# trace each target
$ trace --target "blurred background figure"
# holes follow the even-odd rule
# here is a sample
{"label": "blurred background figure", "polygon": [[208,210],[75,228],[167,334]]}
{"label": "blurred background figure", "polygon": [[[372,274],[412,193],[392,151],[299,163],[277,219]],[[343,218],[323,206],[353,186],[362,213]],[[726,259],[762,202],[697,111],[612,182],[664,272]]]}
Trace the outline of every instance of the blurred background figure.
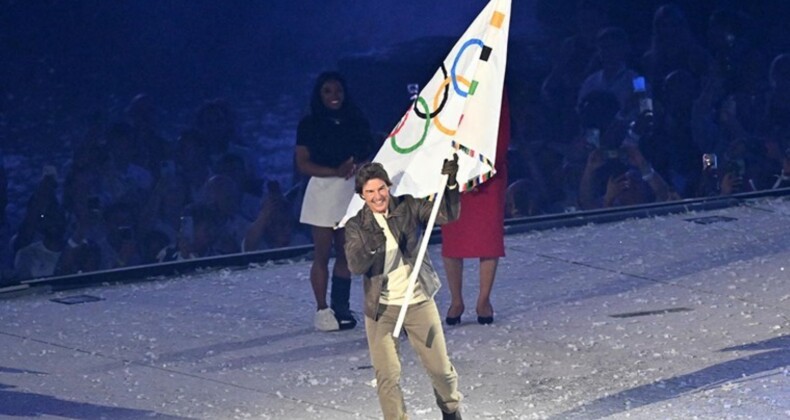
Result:
{"label": "blurred background figure", "polygon": [[245,190],[251,183],[256,183],[254,189],[260,191],[260,183],[258,169],[257,158],[251,149],[243,144],[239,136],[235,112],[228,101],[221,99],[216,99],[205,102],[198,110],[193,127],[199,133],[199,137],[205,142],[212,164],[216,164],[223,156],[229,153],[243,158],[245,182],[239,185]]}
{"label": "blurred background figure", "polygon": [[505,218],[520,218],[534,216],[541,214],[541,199],[538,195],[538,190],[534,185],[532,181],[528,179],[519,179],[510,184],[506,190],[505,207]]}
{"label": "blurred background figure", "polygon": [[175,244],[180,226],[181,216],[184,210],[193,201],[187,182],[179,175],[173,172],[169,174],[163,173],[143,206],[138,219],[138,230],[143,238],[154,230],[160,232],[166,236],[167,242],[157,250],[163,249],[166,244]]}
{"label": "blurred background figure", "polygon": [[138,245],[138,235],[136,225],[137,220],[136,209],[130,207],[124,203],[117,203],[107,207],[103,215],[105,235],[103,239],[98,242],[102,250],[102,258],[104,267],[110,269],[127,267],[141,264],[142,260]]}
{"label": "blurred background figure", "polygon": [[24,279],[45,277],[54,275],[60,257],[65,245],[66,219],[61,209],[51,208],[39,216],[39,231],[41,238],[20,249],[16,254],[14,265],[17,279]]}
{"label": "blurred background figure", "polygon": [[597,55],[601,64],[601,69],[591,74],[584,80],[578,93],[577,106],[587,94],[593,91],[606,91],[615,95],[619,101],[621,110],[628,112],[628,107],[633,95],[633,79],[640,75],[628,66],[628,59],[630,52],[630,42],[627,34],[623,29],[616,27],[608,27],[600,31],[596,37]]}
{"label": "blurred background figure", "polygon": [[689,72],[682,69],[670,72],[661,84],[661,101],[655,100],[655,112],[649,123],[649,130],[644,130],[638,141],[639,149],[671,186],[676,191],[684,198],[694,197],[699,181],[701,151],[694,140],[691,121],[693,104],[699,92],[699,81]]}
{"label": "blurred background figure", "polygon": [[781,171],[784,159],[788,156],[787,152],[790,151],[790,54],[783,53],[776,56],[771,64],[769,74],[770,87],[766,112],[760,127],[760,132],[763,139],[766,152],[768,171],[774,175]]}
{"label": "blurred background figure", "polygon": [[156,176],[161,161],[172,158],[172,146],[159,134],[159,112],[153,99],[149,94],[141,93],[134,97],[124,111],[126,121],[132,128],[137,149],[133,157],[132,162],[139,166],[144,168]]}
{"label": "blurred background figure", "polygon": [[568,138],[573,133],[566,128],[575,126],[576,115],[574,108],[578,98],[581,85],[588,75],[600,68],[600,62],[597,56],[596,40],[597,34],[609,23],[609,16],[608,7],[605,0],[579,0],[576,5],[575,18],[575,33],[563,40],[554,60],[553,68],[543,82],[541,88],[541,96],[544,106],[548,107],[547,115],[551,120],[551,125],[557,129],[556,135],[558,139]]}
{"label": "blurred background figure", "polygon": [[190,194],[194,197],[198,196],[202,187],[212,174],[211,167],[211,157],[207,143],[202,137],[199,131],[192,129],[184,129],[180,134],[177,140],[174,162],[176,173],[184,179],[188,186]]}
{"label": "blurred background figure", "polygon": [[12,269],[14,256],[10,249],[10,229],[7,223],[8,189],[8,178],[6,172],[2,148],[0,148],[0,285],[6,282],[6,278],[13,277]]}
{"label": "blurred background figure", "polygon": [[263,195],[262,187],[259,179],[251,177],[248,171],[243,157],[236,153],[232,153],[228,152],[221,156],[214,164],[213,173],[217,175],[223,175],[228,177],[234,181],[240,190],[241,197],[240,206],[240,212],[246,219],[251,220],[255,219],[260,206],[261,199]]}
{"label": "blurred background figure", "polygon": [[195,203],[186,208],[183,215],[178,240],[176,246],[170,246],[160,251],[157,260],[161,262],[187,260],[218,255],[215,249],[220,227],[220,218],[216,209],[206,203]]}
{"label": "blurred background figure", "polygon": [[216,211],[218,229],[217,236],[213,249],[219,254],[240,253],[242,246],[242,242],[251,222],[241,212],[242,193],[237,183],[230,177],[223,175],[214,175],[206,182],[197,201],[207,204]]}
{"label": "blurred background figure", "polygon": [[[344,215],[347,207],[354,194],[354,176],[357,164],[367,161],[375,150],[368,120],[350,99],[344,78],[337,72],[326,72],[319,75],[313,88],[310,105],[310,114],[301,120],[298,127],[295,154],[295,166],[300,173],[310,177],[303,199],[300,222],[311,226],[314,249],[313,261],[310,272],[310,278],[316,302],[317,310],[314,323],[317,329],[326,331],[352,328],[357,324],[349,308],[351,276],[347,266],[344,249],[344,229],[333,229]],[[333,250],[336,261],[332,268],[332,279],[330,296],[331,308],[327,304],[326,299],[329,277],[328,263]]]}
{"label": "blurred background figure", "polygon": [[236,133],[235,116],[232,111],[229,104],[225,101],[220,99],[216,99],[205,103],[198,109],[194,125],[194,129],[198,131],[201,137],[206,143],[209,154],[212,158],[217,159],[229,150],[232,143],[236,141]]}
{"label": "blurred background figure", "polygon": [[58,184],[56,172],[54,166],[45,166],[44,173],[38,187],[29,200],[21,227],[13,238],[12,242],[15,255],[14,262],[15,278],[20,279],[25,279],[50,276],[54,274],[61,254],[65,245],[65,236],[67,224],[65,214],[57,197]]}
{"label": "blurred background figure", "polygon": [[134,162],[142,159],[140,155],[140,150],[133,127],[127,123],[120,122],[111,125],[106,134],[106,142],[109,159],[100,166],[100,178],[101,192],[105,199],[105,204],[122,202],[137,209],[147,196],[153,186],[154,176],[150,171]]}
{"label": "blurred background figure", "polygon": [[[710,67],[711,59],[710,54],[699,43],[690,30],[684,11],[674,4],[666,4],[659,7],[654,13],[653,20],[652,38],[650,48],[642,55],[642,67],[648,82],[657,93],[661,92],[662,83],[671,72],[677,70],[685,70],[698,80],[703,79],[707,74]],[[662,100],[660,93],[656,98]]]}
{"label": "blurred background figure", "polygon": [[294,232],[295,219],[291,212],[291,204],[283,194],[279,185],[276,181],[269,181],[266,197],[262,200],[258,214],[246,233],[242,248],[243,252],[258,250],[272,249],[304,244],[308,242],[303,238],[297,239],[298,234]]}
{"label": "blurred background figure", "polygon": [[6,172],[2,150],[0,150],[0,225],[4,225],[6,222],[6,208],[8,204],[8,180]]}

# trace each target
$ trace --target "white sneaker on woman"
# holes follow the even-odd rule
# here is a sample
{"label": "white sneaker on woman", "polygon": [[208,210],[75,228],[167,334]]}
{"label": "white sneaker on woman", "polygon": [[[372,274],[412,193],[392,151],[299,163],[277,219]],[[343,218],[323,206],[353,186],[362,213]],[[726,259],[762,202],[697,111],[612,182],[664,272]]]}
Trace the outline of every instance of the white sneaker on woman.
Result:
{"label": "white sneaker on woman", "polygon": [[326,308],[317,311],[315,315],[314,322],[315,328],[321,331],[335,331],[340,329],[339,323],[334,314],[334,311],[330,308]]}

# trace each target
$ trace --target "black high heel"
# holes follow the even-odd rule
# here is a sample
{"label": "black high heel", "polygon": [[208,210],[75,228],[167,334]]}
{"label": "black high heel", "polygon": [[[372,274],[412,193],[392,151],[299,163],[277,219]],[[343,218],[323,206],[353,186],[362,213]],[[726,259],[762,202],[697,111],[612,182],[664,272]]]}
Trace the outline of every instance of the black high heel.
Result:
{"label": "black high heel", "polygon": [[462,305],[461,309],[457,316],[453,317],[449,316],[449,310],[448,308],[448,313],[445,319],[446,324],[449,325],[457,325],[461,323],[461,317],[465,309]]}
{"label": "black high heel", "polygon": [[493,309],[494,308],[489,305],[487,306],[491,307],[491,315],[489,316],[480,316],[480,312],[478,310],[477,322],[482,325],[488,325],[493,323],[494,319],[494,313]]}

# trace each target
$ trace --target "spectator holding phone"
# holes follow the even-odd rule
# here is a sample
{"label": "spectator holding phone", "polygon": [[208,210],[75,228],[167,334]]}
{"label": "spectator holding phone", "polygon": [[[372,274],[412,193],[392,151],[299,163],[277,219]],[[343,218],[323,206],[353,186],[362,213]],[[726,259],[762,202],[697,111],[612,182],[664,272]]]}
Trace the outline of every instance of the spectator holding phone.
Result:
{"label": "spectator holding phone", "polygon": [[742,158],[738,158],[739,152],[743,150],[743,143],[735,142],[730,149],[732,153],[726,153],[724,162],[720,163],[718,155],[710,153],[702,155],[702,165],[701,180],[697,196],[706,197],[722,195],[728,195],[751,191],[755,191],[755,183],[751,177],[747,167],[747,161]]}
{"label": "spectator holding phone", "polygon": [[218,255],[215,246],[220,227],[219,216],[216,209],[206,203],[196,203],[187,207],[182,218],[177,245],[165,248],[158,255],[158,262],[185,260]]}
{"label": "spectator holding phone", "polygon": [[629,124],[617,120],[607,130],[601,141],[601,146],[591,151],[580,182],[579,193],[579,207],[585,210],[618,206],[642,204],[657,201],[665,201],[674,196],[666,182],[645,158],[637,144],[627,138]]}
{"label": "spectator holding phone", "polygon": [[589,93],[583,97],[577,109],[580,123],[579,133],[570,143],[564,152],[563,170],[565,179],[566,203],[573,205],[578,205],[578,198],[580,182],[583,173],[588,164],[588,158],[591,151],[601,148],[602,140],[607,134],[608,128],[613,124],[620,110],[620,105],[616,96],[612,92],[597,90]]}

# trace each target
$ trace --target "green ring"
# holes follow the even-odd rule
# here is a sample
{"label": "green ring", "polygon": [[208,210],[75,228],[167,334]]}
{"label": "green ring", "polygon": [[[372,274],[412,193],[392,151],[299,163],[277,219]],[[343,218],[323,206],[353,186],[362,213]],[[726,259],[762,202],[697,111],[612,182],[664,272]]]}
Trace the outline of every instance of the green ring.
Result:
{"label": "green ring", "polygon": [[[403,148],[398,145],[396,141],[396,136],[394,135],[390,138],[393,149],[397,152],[401,154],[407,154],[413,151],[421,146],[427,136],[429,125],[430,127],[430,118],[425,118],[425,122],[424,131],[419,141],[413,145],[407,148]],[[417,103],[421,105],[426,109],[424,111],[427,116],[430,113],[430,109],[426,101],[421,97],[417,97]]]}

